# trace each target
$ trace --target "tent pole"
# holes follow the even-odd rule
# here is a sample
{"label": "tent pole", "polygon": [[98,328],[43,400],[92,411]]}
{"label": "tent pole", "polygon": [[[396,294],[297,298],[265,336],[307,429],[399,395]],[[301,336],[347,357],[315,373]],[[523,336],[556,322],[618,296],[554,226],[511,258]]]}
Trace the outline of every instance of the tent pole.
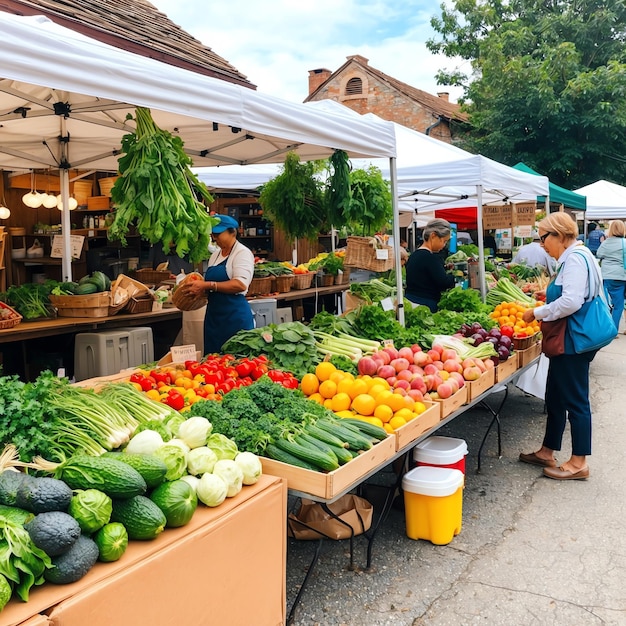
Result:
{"label": "tent pole", "polygon": [[486,296],[486,283],[485,270],[484,243],[483,239],[484,235],[483,224],[482,188],[482,185],[476,185],[477,197],[477,222],[479,237],[478,236],[479,260],[479,281],[481,296],[484,303]]}
{"label": "tent pole", "polygon": [[390,157],[390,170],[391,190],[393,217],[392,227],[393,231],[394,249],[393,247],[394,257],[394,265],[396,273],[397,309],[397,319],[403,327],[405,324],[403,297],[402,271],[400,252],[400,235],[399,212],[397,193],[397,177],[396,158]]}
{"label": "tent pole", "polygon": [[60,135],[61,139],[60,146],[60,182],[62,203],[61,220],[63,245],[62,268],[63,281],[72,281],[72,272],[71,263],[72,257],[70,243],[71,219],[69,207],[69,173],[68,166],[69,162],[68,153],[69,146],[68,145],[69,139],[66,126],[66,119],[62,114],[60,117]]}

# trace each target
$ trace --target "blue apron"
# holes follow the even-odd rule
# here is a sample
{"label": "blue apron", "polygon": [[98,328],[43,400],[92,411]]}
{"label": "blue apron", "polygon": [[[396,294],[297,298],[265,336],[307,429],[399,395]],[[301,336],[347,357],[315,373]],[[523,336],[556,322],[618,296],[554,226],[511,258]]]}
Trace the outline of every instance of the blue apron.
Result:
{"label": "blue apron", "polygon": [[[254,328],[254,322],[252,313],[249,303],[242,294],[230,294],[214,292],[208,294],[208,304],[204,322],[204,354],[219,353],[223,344],[240,330],[249,330]],[[226,270],[227,258],[219,264],[207,268],[204,279],[218,283],[230,280]]]}

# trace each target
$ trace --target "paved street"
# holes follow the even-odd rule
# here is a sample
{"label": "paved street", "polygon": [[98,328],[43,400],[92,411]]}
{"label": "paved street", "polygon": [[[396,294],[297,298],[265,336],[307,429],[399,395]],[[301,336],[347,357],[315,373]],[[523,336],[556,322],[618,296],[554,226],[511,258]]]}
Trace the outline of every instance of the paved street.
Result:
{"label": "paved street", "polygon": [[[593,454],[589,459],[591,477],[586,481],[553,481],[542,476],[541,468],[518,463],[518,452],[536,450],[540,445],[544,428],[543,401],[512,387],[502,414],[503,457],[498,458],[495,431],[490,434],[483,452],[481,474],[476,473],[478,447],[492,415],[483,409],[473,409],[444,427],[437,434],[466,439],[469,449],[463,505],[463,531],[444,547],[406,538],[403,512],[394,509],[375,539],[372,568],[365,572],[365,540],[356,539],[356,571],[348,571],[348,542],[327,542],[293,620],[297,626],[373,626],[392,625],[461,626],[479,624],[492,626],[522,624],[529,626],[626,625],[626,473],[624,469],[624,451],[626,447],[626,381],[623,374],[626,361],[626,336],[620,335],[592,362]],[[288,542],[287,600],[289,609],[314,551],[314,542]],[[569,459],[570,443],[568,427],[559,461]]]}

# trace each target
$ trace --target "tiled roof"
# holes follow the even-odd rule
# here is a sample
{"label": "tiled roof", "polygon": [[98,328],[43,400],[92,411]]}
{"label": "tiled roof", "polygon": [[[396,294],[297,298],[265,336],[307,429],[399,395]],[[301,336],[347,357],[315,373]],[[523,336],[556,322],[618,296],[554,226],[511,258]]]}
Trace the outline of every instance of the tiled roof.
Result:
{"label": "tiled roof", "polygon": [[462,112],[458,104],[449,102],[442,98],[411,86],[388,75],[374,68],[368,64],[367,60],[359,55],[348,57],[348,60],[311,94],[306,99],[306,101],[314,99],[314,95],[318,92],[330,81],[336,76],[341,73],[348,67],[354,64],[359,65],[364,72],[374,77],[407,96],[410,99],[420,104],[434,113],[448,119],[465,122],[468,120],[468,116]]}
{"label": "tiled roof", "polygon": [[17,15],[29,15],[42,14],[61,25],[108,44],[173,65],[255,89],[257,87],[227,61],[174,23],[163,13],[146,0],[0,0],[0,10]]}

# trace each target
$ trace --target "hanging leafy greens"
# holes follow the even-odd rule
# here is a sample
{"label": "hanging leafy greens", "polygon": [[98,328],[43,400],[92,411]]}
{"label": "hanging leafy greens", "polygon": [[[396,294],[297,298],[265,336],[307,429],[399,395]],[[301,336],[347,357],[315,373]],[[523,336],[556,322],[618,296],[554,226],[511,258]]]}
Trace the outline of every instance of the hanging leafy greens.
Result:
{"label": "hanging leafy greens", "polygon": [[352,233],[364,236],[372,236],[377,232],[385,228],[390,222],[392,218],[392,200],[390,188],[390,184],[383,178],[380,170],[373,165],[366,169],[355,169],[350,174],[350,181],[352,196],[348,209],[344,216],[345,224]]}
{"label": "hanging leafy greens", "polygon": [[139,107],[135,110],[136,132],[122,137],[122,150],[125,154],[119,160],[119,177],[111,191],[112,200],[116,204],[115,218],[108,231],[109,239],[120,240],[124,245],[131,225],[135,225],[139,234],[153,244],[161,244],[166,255],[172,245],[181,258],[186,255],[193,264],[208,257],[209,236],[214,222],[199,197],[210,203],[214,200],[206,187],[190,169],[193,160],[184,152],[182,139],[156,127],[149,109]]}

